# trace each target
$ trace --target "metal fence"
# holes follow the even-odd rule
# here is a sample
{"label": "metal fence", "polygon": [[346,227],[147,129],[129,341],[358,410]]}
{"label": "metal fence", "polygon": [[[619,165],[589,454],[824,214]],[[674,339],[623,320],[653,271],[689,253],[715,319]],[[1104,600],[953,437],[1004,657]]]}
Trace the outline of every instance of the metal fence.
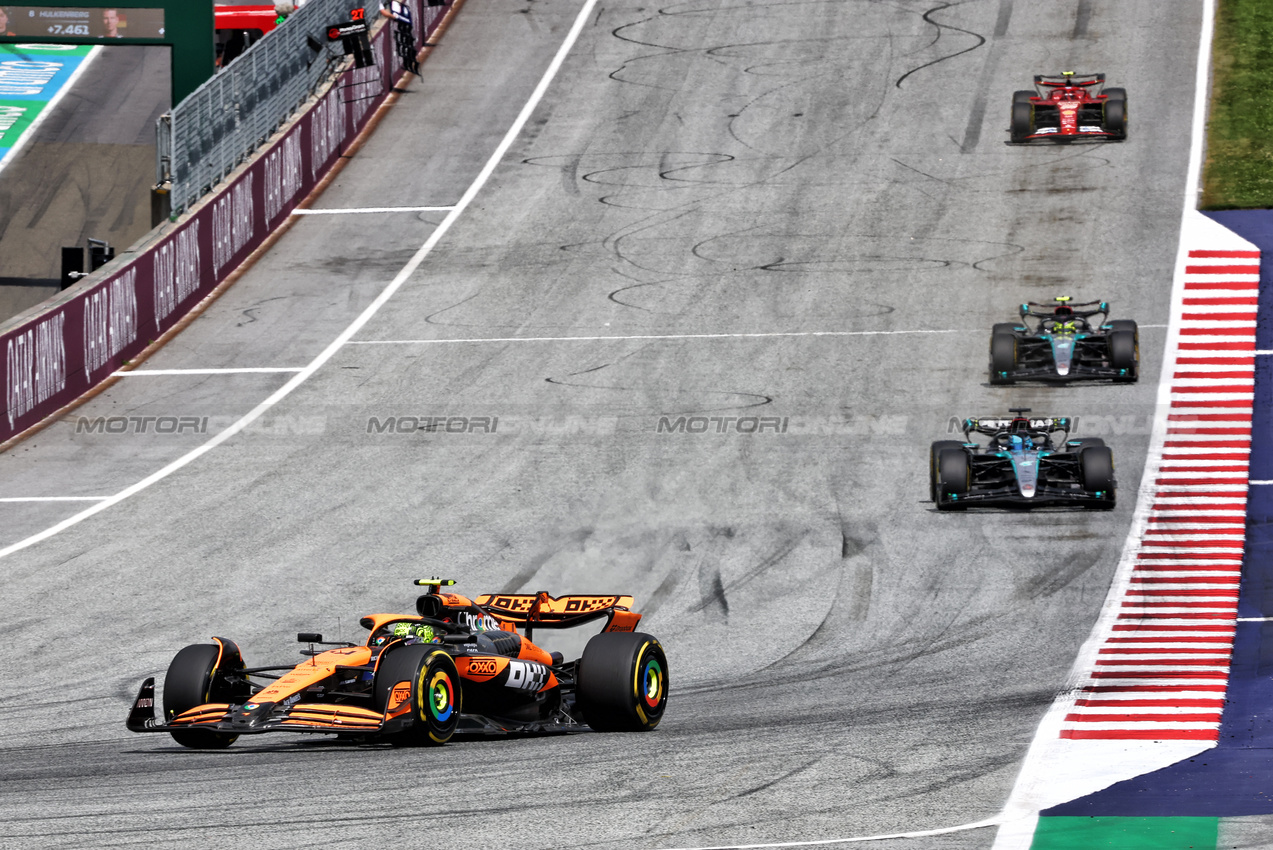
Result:
{"label": "metal fence", "polygon": [[[171,212],[178,215],[219,183],[279,128],[320,85],[336,72],[344,57],[337,46],[329,46],[326,36],[327,25],[350,18],[350,0],[310,0],[216,75],[160,118],[157,127],[157,184],[170,183]],[[368,22],[374,22],[381,3],[371,0],[364,5]]]}

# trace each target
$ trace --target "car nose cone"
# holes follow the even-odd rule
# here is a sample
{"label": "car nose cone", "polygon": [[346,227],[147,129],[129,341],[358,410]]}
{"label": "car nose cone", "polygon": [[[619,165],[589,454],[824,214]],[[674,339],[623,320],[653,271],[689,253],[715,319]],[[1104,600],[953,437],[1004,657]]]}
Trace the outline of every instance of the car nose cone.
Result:
{"label": "car nose cone", "polygon": [[1034,452],[1013,452],[1012,457],[1013,466],[1016,474],[1019,491],[1024,498],[1034,498],[1037,488],[1038,466],[1038,458]]}
{"label": "car nose cone", "polygon": [[1075,338],[1071,336],[1058,336],[1051,337],[1052,346],[1056,371],[1059,376],[1068,376],[1072,361],[1075,344]]}

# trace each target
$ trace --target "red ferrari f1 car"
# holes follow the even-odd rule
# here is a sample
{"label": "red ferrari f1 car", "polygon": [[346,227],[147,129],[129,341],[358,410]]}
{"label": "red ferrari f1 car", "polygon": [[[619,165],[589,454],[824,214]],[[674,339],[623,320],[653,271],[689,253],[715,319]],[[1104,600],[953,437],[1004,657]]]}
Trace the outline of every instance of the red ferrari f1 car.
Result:
{"label": "red ferrari f1 car", "polygon": [[1013,144],[1047,139],[1067,144],[1077,138],[1124,140],[1127,136],[1127,95],[1124,88],[1104,88],[1105,74],[1079,75],[1069,70],[1059,76],[1036,75],[1034,79],[1035,91],[1023,90],[1014,93],[1011,114],[1010,136]]}
{"label": "red ferrari f1 car", "polygon": [[[199,749],[226,748],[241,735],[280,731],[335,734],[356,740],[404,745],[440,745],[456,734],[497,734],[513,732],[647,731],[660,723],[668,697],[668,662],[658,639],[634,630],[642,615],[631,611],[632,596],[576,595],[553,598],[546,593],[482,595],[475,600],[441,590],[453,580],[427,579],[415,582],[429,591],[416,600],[417,615],[371,614],[359,622],[370,632],[364,644],[325,642],[319,633],[299,633],[307,660],[295,665],[247,667],[236,643],[216,636],[213,643],[187,646],[173,659],[163,683],[163,721],[155,719],[155,679],[145,679],[126,723],[133,732],[167,732],[182,746]],[[530,642],[534,630],[568,628],[605,618],[604,630],[590,638],[580,658],[568,662]]]}

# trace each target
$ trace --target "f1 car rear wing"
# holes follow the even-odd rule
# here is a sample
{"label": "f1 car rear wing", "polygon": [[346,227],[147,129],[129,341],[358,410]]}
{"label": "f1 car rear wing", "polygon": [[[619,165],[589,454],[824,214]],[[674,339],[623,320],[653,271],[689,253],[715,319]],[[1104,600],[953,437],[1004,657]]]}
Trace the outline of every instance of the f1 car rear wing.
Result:
{"label": "f1 car rear wing", "polygon": [[1087,319],[1100,314],[1102,323],[1107,319],[1109,311],[1108,302],[1102,301],[1082,302],[1074,303],[1069,296],[1060,296],[1048,304],[1033,302],[1022,303],[1019,310],[1021,318],[1056,319],[1083,318]]}
{"label": "f1 car rear wing", "polygon": [[1044,90],[1051,88],[1104,86],[1106,75],[1102,73],[1083,75],[1077,75],[1071,71],[1059,75],[1034,75],[1034,84],[1041,94]]}
{"label": "f1 car rear wing", "polygon": [[536,594],[488,594],[480,596],[474,601],[497,619],[524,627],[529,638],[534,628],[549,628],[558,629],[574,627],[603,617],[607,618],[605,632],[632,632],[643,615],[630,610],[635,598],[625,595],[569,595],[555,598],[542,591]]}
{"label": "f1 car rear wing", "polygon": [[968,418],[964,420],[963,429],[966,439],[973,433],[979,433],[988,436],[995,436],[1005,433],[1021,433],[1040,432],[1050,434],[1063,431],[1066,440],[1071,429],[1071,420],[1067,417],[1029,417],[1030,409],[1011,409],[1011,417]]}

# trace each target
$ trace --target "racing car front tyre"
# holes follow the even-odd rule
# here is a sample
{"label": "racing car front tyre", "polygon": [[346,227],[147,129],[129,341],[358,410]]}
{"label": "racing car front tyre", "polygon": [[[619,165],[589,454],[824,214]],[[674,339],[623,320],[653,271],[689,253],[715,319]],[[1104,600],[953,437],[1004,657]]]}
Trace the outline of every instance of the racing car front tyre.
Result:
{"label": "racing car front tyre", "polygon": [[668,662],[659,641],[651,635],[643,633],[602,633],[591,637],[577,665],[577,702],[586,724],[600,732],[647,731],[657,727],[664,712],[668,695]]}
{"label": "racing car front tyre", "polygon": [[[1034,131],[1034,108],[1028,99],[1022,101],[1017,97],[1024,92],[1017,92],[1014,96],[1014,101],[1011,109],[1010,140],[1015,143],[1024,142]],[[1029,91],[1023,93],[1030,95]]]}
{"label": "racing car front tyre", "polygon": [[1091,503],[1091,507],[1101,509],[1111,509],[1115,506],[1114,475],[1114,468],[1111,450],[1107,447],[1090,445],[1081,449],[1079,456],[1081,478],[1084,489],[1092,493],[1100,493],[1104,494],[1099,502]]}
{"label": "racing car front tyre", "polygon": [[[179,651],[170,664],[164,680],[163,693],[164,717],[169,721],[197,706],[217,702],[236,702],[233,686],[228,683],[225,676],[227,669],[242,669],[243,665],[236,646],[233,652],[225,653],[228,657],[220,670],[217,665],[223,654],[223,647],[216,644],[198,644],[188,646]],[[169,732],[179,745],[195,749],[220,749],[228,747],[237,739],[237,735],[197,729],[180,729]]]}
{"label": "racing car front tyre", "polygon": [[937,510],[945,511],[966,510],[966,504],[957,501],[956,497],[968,492],[970,485],[970,467],[967,453],[960,449],[945,449],[938,454],[938,496],[936,503]]}
{"label": "racing car front tyre", "polygon": [[1017,365],[1017,341],[1014,331],[1015,325],[1011,323],[998,323],[993,327],[990,345],[990,355],[989,376],[991,385],[1013,384],[1011,376]]}
{"label": "racing car front tyre", "polygon": [[1103,90],[1108,99],[1104,102],[1102,127],[1105,131],[1112,134],[1118,139],[1126,139],[1128,119],[1126,90],[1119,87],[1114,87]]}
{"label": "racing car front tyre", "polygon": [[936,502],[938,497],[938,482],[939,472],[938,459],[942,451],[949,449],[960,450],[963,444],[958,441],[946,440],[932,442],[929,467],[930,475],[930,488],[929,501]]}
{"label": "racing car front tyre", "polygon": [[1137,331],[1125,328],[1118,328],[1110,331],[1107,337],[1108,354],[1111,367],[1123,371],[1124,375],[1113,379],[1118,382],[1135,382],[1138,377],[1138,350]]}
{"label": "racing car front tyre", "polygon": [[386,657],[381,660],[375,674],[374,689],[377,710],[383,713],[392,703],[395,686],[403,682],[410,682],[410,722],[406,729],[388,736],[387,740],[395,746],[436,746],[444,744],[452,737],[459,723],[462,703],[461,681],[453,658],[433,644],[417,644],[390,649]]}

